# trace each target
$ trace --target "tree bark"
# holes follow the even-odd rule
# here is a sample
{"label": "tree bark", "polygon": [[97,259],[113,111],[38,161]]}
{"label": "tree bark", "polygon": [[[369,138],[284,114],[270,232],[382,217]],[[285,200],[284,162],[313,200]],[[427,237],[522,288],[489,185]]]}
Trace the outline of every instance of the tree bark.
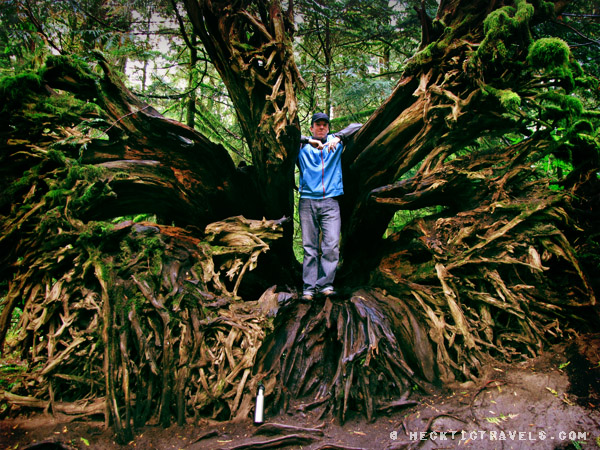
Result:
{"label": "tree bark", "polygon": [[213,143],[192,129],[180,123],[164,117],[149,105],[140,101],[119,81],[114,78],[109,67],[100,59],[100,64],[104,71],[104,77],[97,84],[94,77],[73,65],[63,58],[56,58],[48,62],[45,81],[51,87],[72,92],[79,98],[86,101],[96,100],[103,113],[104,132],[108,138],[91,140],[86,146],[80,157],[81,164],[92,164],[105,169],[114,175],[108,177],[115,195],[106,196],[83,216],[89,219],[101,219],[145,212],[167,217],[181,225],[195,225],[202,229],[207,223],[229,216],[241,214],[253,217],[258,214],[257,201],[247,194],[245,176],[236,169],[230,156],[222,146]]}
{"label": "tree bark", "polygon": [[[236,3],[228,1],[186,0],[185,4],[189,17],[227,88],[238,115],[241,126],[250,148],[258,193],[263,209],[262,214],[268,218],[293,217],[293,172],[299,146],[300,133],[295,90],[305,84],[295,64],[291,44],[293,25],[283,13],[277,1]],[[286,244],[291,245],[292,229],[286,225]]]}

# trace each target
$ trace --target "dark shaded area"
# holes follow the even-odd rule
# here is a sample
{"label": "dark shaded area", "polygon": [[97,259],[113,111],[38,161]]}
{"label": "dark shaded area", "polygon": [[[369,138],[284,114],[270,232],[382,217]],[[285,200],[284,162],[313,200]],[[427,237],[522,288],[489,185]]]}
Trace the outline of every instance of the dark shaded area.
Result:
{"label": "dark shaded area", "polygon": [[568,373],[570,382],[569,393],[577,396],[577,403],[582,406],[590,408],[600,408],[600,334],[593,334],[578,337],[566,347],[566,357],[568,364],[564,370]]}

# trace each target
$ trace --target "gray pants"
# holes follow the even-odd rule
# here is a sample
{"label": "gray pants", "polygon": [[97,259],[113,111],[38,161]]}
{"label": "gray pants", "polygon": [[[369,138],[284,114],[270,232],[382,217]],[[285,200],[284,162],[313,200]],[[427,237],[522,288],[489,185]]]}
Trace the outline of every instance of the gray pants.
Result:
{"label": "gray pants", "polygon": [[312,294],[332,288],[339,257],[339,244],[341,225],[339,202],[335,198],[317,199],[319,200],[301,198],[299,202],[299,215],[302,234],[302,240],[304,252],[303,269],[303,294]]}

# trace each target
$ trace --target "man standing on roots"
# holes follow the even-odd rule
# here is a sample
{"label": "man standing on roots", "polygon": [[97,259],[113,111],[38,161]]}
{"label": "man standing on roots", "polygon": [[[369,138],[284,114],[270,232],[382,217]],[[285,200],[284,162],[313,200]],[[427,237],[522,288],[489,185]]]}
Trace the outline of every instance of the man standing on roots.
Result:
{"label": "man standing on roots", "polygon": [[311,138],[301,136],[301,147],[298,158],[298,164],[300,171],[299,189],[300,193],[299,213],[304,254],[303,269],[303,300],[311,300],[318,293],[328,296],[335,294],[333,284],[339,258],[339,245],[341,225],[340,209],[338,199],[343,193],[341,158],[344,140],[350,138],[363,125],[354,123],[338,133],[329,134],[329,116],[324,113],[315,113],[312,118],[310,130],[312,134]]}

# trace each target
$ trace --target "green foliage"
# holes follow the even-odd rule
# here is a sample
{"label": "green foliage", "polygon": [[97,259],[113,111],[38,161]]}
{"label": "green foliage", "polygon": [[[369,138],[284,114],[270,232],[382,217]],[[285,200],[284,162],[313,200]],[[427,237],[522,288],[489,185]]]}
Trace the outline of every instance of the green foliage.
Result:
{"label": "green foliage", "polygon": [[[412,6],[420,6],[420,2],[406,2],[391,8],[387,1],[361,2],[346,0],[328,1],[326,6],[310,1],[299,1],[298,14],[303,18],[298,24],[298,55],[297,62],[303,77],[308,83],[307,89],[299,93],[299,103],[302,123],[308,121],[311,114],[317,110],[330,112],[332,118],[351,115],[379,106],[390,93],[409,56],[417,49],[419,40],[418,19]],[[423,3],[427,8],[434,11],[435,2],[429,0]]]}

